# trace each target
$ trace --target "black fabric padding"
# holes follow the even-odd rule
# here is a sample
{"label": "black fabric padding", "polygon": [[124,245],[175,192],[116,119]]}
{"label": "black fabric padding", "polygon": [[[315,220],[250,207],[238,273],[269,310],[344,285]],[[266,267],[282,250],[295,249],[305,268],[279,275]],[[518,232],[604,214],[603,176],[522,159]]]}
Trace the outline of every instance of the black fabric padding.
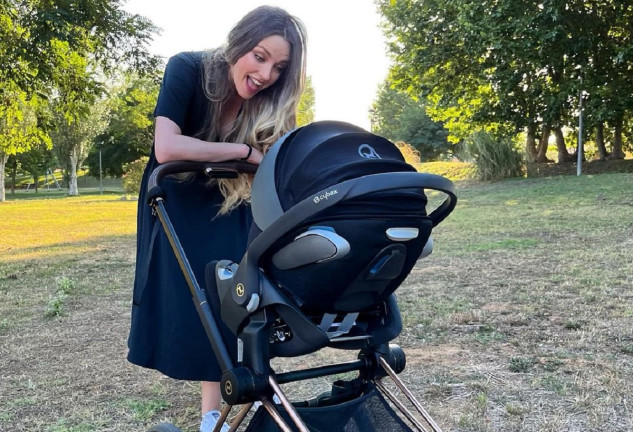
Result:
{"label": "black fabric padding", "polygon": [[[405,162],[399,150],[392,143],[381,137],[366,133],[349,133],[335,136],[312,148],[306,149],[302,137],[309,133],[309,128],[304,134],[298,133],[294,138],[293,142],[287,142],[278,153],[276,164],[276,188],[282,207],[287,210],[305,198],[329,186],[337,184],[347,180],[377,173],[390,172],[414,172],[414,168]],[[369,146],[380,158],[366,158],[361,155],[361,146]]]}

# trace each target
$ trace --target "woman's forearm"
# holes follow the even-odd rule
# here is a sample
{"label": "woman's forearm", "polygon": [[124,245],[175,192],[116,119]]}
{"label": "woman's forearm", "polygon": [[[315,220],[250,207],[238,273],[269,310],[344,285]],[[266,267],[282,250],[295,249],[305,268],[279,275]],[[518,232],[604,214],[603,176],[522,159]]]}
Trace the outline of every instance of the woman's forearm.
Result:
{"label": "woman's forearm", "polygon": [[168,142],[159,143],[158,139],[155,144],[156,157],[159,163],[163,163],[176,160],[185,160],[207,162],[218,162],[244,158],[248,153],[249,149],[247,145],[241,144],[222,142],[209,142],[181,135],[175,135],[168,138]]}
{"label": "woman's forearm", "polygon": [[180,129],[174,122],[167,118],[163,117],[156,117],[155,142],[155,151],[157,162],[162,163],[178,160],[185,160],[207,162],[219,162],[244,158],[250,153],[249,162],[259,162],[260,157],[245,144],[239,143],[217,142],[208,142],[195,138],[182,135]]}

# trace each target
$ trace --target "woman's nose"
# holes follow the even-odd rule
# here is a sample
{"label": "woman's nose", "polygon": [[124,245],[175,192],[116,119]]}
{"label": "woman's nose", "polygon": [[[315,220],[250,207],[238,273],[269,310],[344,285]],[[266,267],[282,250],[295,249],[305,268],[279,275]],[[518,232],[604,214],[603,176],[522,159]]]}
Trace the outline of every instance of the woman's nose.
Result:
{"label": "woman's nose", "polygon": [[263,65],[261,71],[260,69],[260,73],[263,79],[267,81],[269,81],[271,78],[272,74],[272,70],[273,66],[271,65],[265,64],[266,65]]}

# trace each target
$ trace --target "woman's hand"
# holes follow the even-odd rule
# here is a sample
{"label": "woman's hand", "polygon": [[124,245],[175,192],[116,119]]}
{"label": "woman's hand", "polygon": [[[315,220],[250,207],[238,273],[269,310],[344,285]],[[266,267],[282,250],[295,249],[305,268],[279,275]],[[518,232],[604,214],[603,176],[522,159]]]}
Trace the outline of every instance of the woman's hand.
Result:
{"label": "woman's hand", "polygon": [[245,158],[249,151],[250,155],[245,159],[240,159],[252,164],[256,164],[258,165],[260,164],[262,159],[263,159],[263,153],[257,149],[249,145],[243,144],[239,144],[246,147],[247,151],[246,155],[244,155]]}

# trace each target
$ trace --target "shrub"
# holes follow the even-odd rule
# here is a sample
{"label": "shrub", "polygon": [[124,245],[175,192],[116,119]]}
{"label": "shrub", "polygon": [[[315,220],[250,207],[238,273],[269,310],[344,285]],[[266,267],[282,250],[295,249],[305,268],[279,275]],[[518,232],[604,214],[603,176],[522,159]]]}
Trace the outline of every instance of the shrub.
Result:
{"label": "shrub", "polygon": [[52,318],[64,316],[66,314],[65,303],[67,296],[63,291],[58,291],[55,296],[50,298],[46,306],[45,313],[45,317]]}
{"label": "shrub", "polygon": [[67,277],[64,276],[57,279],[57,290],[58,292],[62,292],[67,295],[72,293],[75,289],[75,282]]}
{"label": "shrub", "polygon": [[437,161],[435,162],[425,162],[414,165],[419,172],[441,175],[453,181],[465,180],[473,178],[474,164],[467,162],[453,162]]}
{"label": "shrub", "polygon": [[124,189],[127,194],[138,195],[140,191],[142,176],[146,165],[149,160],[149,157],[144,156],[139,159],[124,165],[123,168],[125,173],[123,176],[122,181]]}
{"label": "shrub", "polygon": [[54,318],[66,315],[66,301],[69,296],[76,288],[75,282],[67,277],[64,276],[57,279],[57,288],[54,296],[49,298],[45,310],[45,316],[49,318]]}
{"label": "shrub", "polygon": [[467,144],[468,151],[474,160],[477,176],[480,180],[489,181],[494,181],[506,178],[519,177],[523,175],[523,160],[522,153],[518,150],[513,142],[507,140],[497,141],[490,135],[485,132],[477,132],[470,137]]}
{"label": "shrub", "polygon": [[420,163],[420,152],[416,148],[409,144],[403,141],[396,141],[394,144],[396,145],[402,154],[408,164],[414,165]]}
{"label": "shrub", "polygon": [[510,360],[509,371],[516,373],[524,373],[528,371],[536,362],[535,358],[513,357]]}

